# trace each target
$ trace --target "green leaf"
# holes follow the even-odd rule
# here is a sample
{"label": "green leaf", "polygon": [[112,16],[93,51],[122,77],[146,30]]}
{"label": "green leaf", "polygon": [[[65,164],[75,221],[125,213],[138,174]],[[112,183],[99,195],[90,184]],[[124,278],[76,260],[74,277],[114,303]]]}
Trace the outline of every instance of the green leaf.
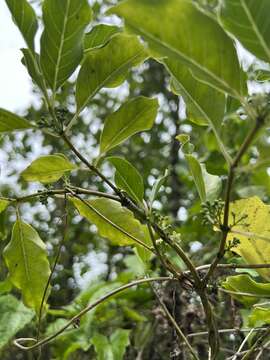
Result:
{"label": "green leaf", "polygon": [[265,324],[270,324],[270,309],[268,308],[264,308],[258,307],[260,308],[255,308],[251,313],[248,319],[249,325],[249,326],[254,327],[259,327]]}
{"label": "green leaf", "polygon": [[91,340],[91,341],[95,348],[95,350],[98,356],[98,360],[122,360],[126,351],[127,346],[130,344],[129,338],[130,330],[118,329],[110,336],[109,340],[106,336],[96,333]]}
{"label": "green leaf", "polygon": [[123,207],[116,201],[103,198],[89,200],[85,203],[78,199],[72,198],[71,200],[81,215],[97,226],[100,236],[108,239],[115,245],[123,246],[126,245],[133,245],[139,242],[147,243],[143,227],[136,218],[135,219],[131,211]]}
{"label": "green leaf", "polygon": [[42,183],[49,183],[58,181],[64,174],[66,172],[76,169],[76,166],[69,161],[65,156],[61,154],[53,155],[42,156],[32,162],[21,174],[24,180],[29,181],[38,181]]}
{"label": "green leaf", "polygon": [[34,315],[34,312],[24,306],[22,302],[21,302],[11,295],[5,295],[0,297],[0,349],[4,347],[13,337],[17,332],[21,330],[29,323],[30,323]]}
{"label": "green leaf", "polygon": [[41,67],[47,82],[54,93],[71,75],[79,64],[83,55],[83,38],[84,30],[91,20],[92,16],[92,12],[87,0],[44,0],[43,5],[43,11],[44,31],[41,38],[41,54],[40,59]]}
{"label": "green leaf", "polygon": [[270,283],[266,284],[267,283],[259,283],[253,280],[249,275],[245,274],[240,275],[227,277],[226,281],[221,284],[226,289],[230,291],[237,292],[253,294],[257,295],[257,297],[253,297],[240,295],[231,295],[246,306],[250,306],[256,303],[260,298],[264,296],[269,297],[270,295]]}
{"label": "green leaf", "polygon": [[183,97],[187,107],[187,113],[188,119],[199,125],[208,125],[212,130],[217,140],[220,149],[226,159],[228,159],[228,155],[224,145],[220,136],[220,131],[226,107],[226,100],[225,95],[210,86],[199,81],[193,77],[191,72],[187,66],[175,61],[168,60],[164,62],[168,70],[172,75],[171,84],[171,88],[174,93]]}
{"label": "green leaf", "polygon": [[38,314],[43,294],[50,272],[49,262],[47,258],[47,253],[45,245],[34,228],[18,219],[14,225],[12,232],[12,236],[11,240],[5,248],[3,252],[4,258],[8,268],[9,269],[10,279],[14,286],[21,290],[22,292],[24,303],[29,307],[34,308]]}
{"label": "green leaf", "polygon": [[112,348],[107,337],[101,334],[96,333],[92,338],[91,341],[95,348],[95,350],[97,354],[97,360],[114,360],[114,356],[113,353]]}
{"label": "green leaf", "polygon": [[200,163],[193,155],[187,154],[186,153],[185,157],[188,163],[190,171],[192,175],[194,181],[201,200],[202,202],[209,201],[211,202],[218,198],[218,196],[220,193],[222,184],[221,179],[217,176],[208,173],[206,169],[205,164]]}
{"label": "green leaf", "polygon": [[169,175],[169,173],[167,169],[166,170],[164,174],[164,175],[158,178],[153,185],[149,199],[150,203],[150,210],[152,207],[152,205],[155,200],[160,189],[164,184]]}
{"label": "green leaf", "polygon": [[143,46],[139,41],[137,37],[120,34],[116,34],[106,46],[88,53],[82,65],[78,78],[76,92],[77,112],[79,113],[100,90],[104,87],[115,87],[120,85],[126,78],[129,69],[143,62],[148,56]]}
{"label": "green leaf", "polygon": [[12,290],[12,282],[11,284],[10,280],[8,276],[5,280],[0,282],[0,293],[1,295],[9,292]]}
{"label": "green leaf", "polygon": [[9,205],[10,201],[2,199],[0,199],[0,213],[4,211],[8,205]]}
{"label": "green leaf", "polygon": [[158,103],[157,99],[152,99],[141,96],[128,101],[124,104],[115,112],[107,117],[101,136],[100,143],[100,153],[103,154],[120,144],[133,135],[141,131],[145,131],[151,129],[157,115],[158,107]]}
{"label": "green leaf", "polygon": [[269,0],[241,0],[237,1],[233,0],[223,0],[220,9],[220,18],[223,26],[241,42],[245,48],[259,58],[270,63],[270,21],[269,17],[270,9],[270,4]]}
{"label": "green leaf", "polygon": [[84,51],[87,52],[96,48],[102,47],[103,46],[110,40],[112,36],[120,32],[121,30],[119,27],[105,24],[100,24],[96,26],[92,28],[92,29],[89,33],[85,34],[84,41]]}
{"label": "green leaf", "polygon": [[195,76],[201,80],[208,83],[214,87],[228,93],[237,98],[241,97],[243,91],[242,76],[240,69],[236,51],[232,41],[219,24],[214,20],[200,11],[191,1],[183,0],[162,0],[158,1],[148,0],[126,0],[109,10],[109,14],[115,14],[124,18],[126,24],[130,30],[140,35],[147,41],[154,56],[158,58],[167,58],[170,60],[174,60],[189,66]]}
{"label": "green leaf", "polygon": [[38,63],[39,65],[39,55],[35,53],[33,55],[29,49],[21,49],[21,50],[23,54],[22,62],[25,66],[27,68],[28,72],[32,79],[41,89],[44,88],[43,83],[42,75],[37,65]]}
{"label": "green leaf", "polygon": [[19,29],[24,38],[24,39],[30,50],[34,52],[34,39],[38,28],[38,24],[37,20],[36,15],[32,7],[27,0],[6,0],[6,3],[13,17],[15,23]]}
{"label": "green leaf", "polygon": [[115,183],[118,187],[126,192],[132,198],[139,203],[143,201],[144,193],[144,187],[143,180],[140,174],[135,167],[126,160],[122,158],[118,157],[110,157],[106,159],[114,166],[116,170],[115,175]]}
{"label": "green leaf", "polygon": [[110,336],[110,341],[112,345],[112,349],[114,357],[114,360],[122,360],[126,351],[126,349],[130,343],[129,337],[130,333],[130,330],[118,329]]}
{"label": "green leaf", "polygon": [[[236,238],[241,242],[232,249],[235,253],[239,254],[247,263],[254,264],[270,263],[270,205],[265,205],[257,196],[239,200],[230,204],[230,209],[229,226],[231,227],[231,231],[228,235],[227,239],[228,243],[232,241]],[[257,272],[267,280],[270,280],[270,269],[256,269]]]}
{"label": "green leaf", "polygon": [[15,114],[4,109],[0,108],[0,133],[7,132],[9,132],[17,130],[23,130],[28,129],[33,127],[27,120]]}

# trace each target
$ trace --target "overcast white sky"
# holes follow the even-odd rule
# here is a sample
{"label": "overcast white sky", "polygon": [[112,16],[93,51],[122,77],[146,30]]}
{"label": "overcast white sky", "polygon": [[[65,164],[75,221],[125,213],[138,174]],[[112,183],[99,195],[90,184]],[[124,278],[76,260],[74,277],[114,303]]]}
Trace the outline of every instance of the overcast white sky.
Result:
{"label": "overcast white sky", "polygon": [[20,48],[25,47],[23,39],[13,22],[4,0],[0,0],[0,107],[13,111],[21,110],[25,108],[29,105],[32,96],[31,91],[31,82],[29,77],[25,68],[21,63],[21,55]]}

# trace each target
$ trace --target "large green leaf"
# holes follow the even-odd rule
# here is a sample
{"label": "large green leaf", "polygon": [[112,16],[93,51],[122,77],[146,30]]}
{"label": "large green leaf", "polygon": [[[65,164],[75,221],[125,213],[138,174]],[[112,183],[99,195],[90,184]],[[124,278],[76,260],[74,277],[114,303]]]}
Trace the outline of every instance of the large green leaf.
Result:
{"label": "large green leaf", "polygon": [[254,297],[241,295],[232,294],[237,300],[248,306],[252,305],[259,301],[262,296],[270,297],[270,283],[259,283],[253,280],[249,275],[245,274],[235,276],[229,276],[226,280],[222,285],[224,288],[230,291],[235,292],[245,293],[258,295]]}
{"label": "large green leaf", "polygon": [[17,332],[21,330],[29,323],[30,323],[34,315],[34,312],[24,306],[24,304],[11,295],[5,295],[0,297],[0,349],[8,343]]}
{"label": "large green leaf", "polygon": [[92,29],[89,33],[85,34],[84,41],[84,51],[87,52],[94,49],[105,45],[111,38],[115,34],[120,32],[122,30],[117,26],[110,25],[104,24],[98,24],[98,25],[92,28]]}
{"label": "large green leaf", "polygon": [[43,5],[43,11],[44,31],[41,38],[41,67],[48,84],[54,93],[70,76],[79,64],[83,55],[83,38],[84,30],[91,20],[92,16],[92,12],[87,0],[44,0]]}
{"label": "large green leaf", "polygon": [[21,290],[22,292],[24,303],[38,312],[40,307],[44,291],[50,272],[49,262],[47,258],[47,253],[45,245],[34,228],[29,225],[19,220],[14,225],[11,240],[5,248],[3,252],[4,258],[9,269],[10,279],[14,286]]}
{"label": "large green leaf", "polygon": [[35,13],[33,9],[27,0],[6,0],[6,3],[13,17],[13,19],[19,29],[25,40],[29,48],[34,52],[34,41],[35,35],[37,31],[38,26],[37,19]]}
{"label": "large green leaf", "polygon": [[241,42],[245,48],[259,58],[270,63],[270,21],[269,17],[270,9],[270,4],[269,0],[223,0],[220,9],[220,18],[223,26]]}
{"label": "large green leaf", "polygon": [[237,98],[241,97],[243,89],[242,78],[236,51],[233,42],[218,23],[210,17],[199,11],[197,7],[188,0],[125,0],[108,11],[111,14],[116,14],[124,18],[128,28],[140,35],[147,41],[154,56],[176,60],[189,66],[196,77],[223,91],[228,93]]}
{"label": "large green leaf", "polygon": [[179,62],[172,60],[168,60],[164,62],[168,70],[172,75],[171,84],[171,88],[173,92],[183,97],[185,101],[187,109],[187,115],[188,119],[200,125],[209,125],[214,133],[221,151],[226,159],[228,158],[227,152],[220,136],[220,131],[226,107],[226,99],[225,95],[208,85],[201,82],[194,78],[189,68]]}
{"label": "large green leaf", "polygon": [[[229,224],[231,228],[231,231],[228,235],[228,242],[236,238],[241,242],[231,249],[241,256],[248,263],[253,264],[270,263],[270,205],[265,205],[257,196],[236,201],[230,205],[230,213]],[[270,269],[256,269],[265,279],[270,280]]]}
{"label": "large green leaf", "polygon": [[132,198],[137,202],[142,202],[144,195],[144,187],[143,180],[140,174],[135,167],[126,160],[122,158],[118,157],[109,157],[107,160],[114,166],[116,170],[115,175],[115,182],[118,187],[127,192],[130,196]]}
{"label": "large green leaf", "polygon": [[202,202],[209,201],[211,202],[218,198],[218,196],[221,190],[221,179],[217,176],[209,174],[206,169],[205,165],[199,162],[194,156],[190,154],[186,154],[185,157],[188,163],[190,171],[192,175],[194,181],[201,200]]}
{"label": "large green leaf", "polygon": [[64,174],[66,172],[76,169],[76,166],[69,161],[64,155],[60,154],[55,154],[57,155],[52,155],[42,156],[32,162],[20,175],[27,181],[38,181],[44,183],[49,183],[54,182],[60,179]]}
{"label": "large green leaf", "polygon": [[100,143],[100,153],[102,154],[107,152],[127,139],[131,136],[141,131],[150,130],[157,115],[158,107],[158,103],[157,99],[152,99],[141,96],[128,101],[124,104],[115,112],[107,117],[101,136]]}
{"label": "large green leaf", "polygon": [[27,120],[15,114],[4,109],[0,108],[0,133],[5,132],[9,132],[17,130],[23,130],[28,129],[33,127]]}
{"label": "large green leaf", "polygon": [[83,63],[78,77],[76,93],[77,112],[81,111],[98,92],[98,91],[104,87],[115,87],[120,85],[125,79],[130,68],[139,64],[146,59],[147,55],[143,46],[139,41],[137,37],[120,34],[116,34],[106,46],[92,51],[87,55]]}
{"label": "large green leaf", "polygon": [[135,245],[139,243],[146,243],[148,242],[142,225],[134,217],[131,211],[123,207],[116,201],[103,198],[95,199],[84,202],[76,198],[72,198],[71,200],[81,215],[96,225],[101,236],[110,240],[113,244],[122,246],[127,245]]}
{"label": "large green leaf", "polygon": [[108,338],[103,335],[98,333],[94,335],[91,341],[95,348],[95,350],[98,356],[97,360],[122,360],[124,356],[126,349],[130,342],[129,337],[130,330],[118,329]]}

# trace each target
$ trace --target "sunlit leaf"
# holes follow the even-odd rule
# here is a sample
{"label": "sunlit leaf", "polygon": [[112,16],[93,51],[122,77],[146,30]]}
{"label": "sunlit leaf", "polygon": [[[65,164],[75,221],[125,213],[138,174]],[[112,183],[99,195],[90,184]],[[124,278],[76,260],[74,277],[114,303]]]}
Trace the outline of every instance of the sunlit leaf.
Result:
{"label": "sunlit leaf", "polygon": [[109,14],[115,14],[124,18],[126,24],[130,30],[142,36],[148,43],[153,55],[159,58],[166,58],[175,60],[187,65],[198,78],[225,92],[229,93],[233,96],[237,98],[241,96],[243,90],[242,77],[236,52],[232,41],[217,22],[205,14],[199,11],[197,7],[190,1],[184,0],[161,0],[157,1],[149,0],[127,0],[120,3],[109,10]]}
{"label": "sunlit leaf", "polygon": [[54,182],[60,179],[64,174],[66,172],[76,169],[76,166],[69,161],[65,156],[61,154],[53,155],[42,156],[32,162],[21,174],[24,180],[29,181],[38,181],[44,183],[49,183]]}
{"label": "sunlit leaf", "polygon": [[27,120],[15,114],[4,109],[0,108],[0,133],[5,132],[10,132],[18,130],[25,130],[33,127]]}
{"label": "sunlit leaf", "polygon": [[118,157],[110,157],[106,159],[114,166],[116,170],[115,175],[115,184],[121,189],[127,192],[127,194],[137,202],[142,202],[144,195],[144,187],[143,180],[140,174],[135,167],[126,160],[122,158]]}
{"label": "sunlit leaf", "polygon": [[227,277],[226,281],[221,284],[226,289],[230,291],[243,293],[254,294],[258,296],[256,297],[246,296],[242,295],[238,295],[232,294],[237,300],[248,306],[252,305],[259,301],[262,296],[270,297],[270,283],[260,283],[253,280],[249,275],[245,274],[240,275],[232,276]]}
{"label": "sunlit leaf", "polygon": [[11,240],[5,248],[3,252],[4,258],[8,268],[10,280],[14,286],[21,290],[24,302],[27,306],[33,308],[38,312],[40,307],[43,294],[50,272],[49,262],[47,258],[47,253],[45,245],[34,228],[27,224],[19,220],[14,225],[12,232],[12,236]]}
{"label": "sunlit leaf", "polygon": [[54,93],[71,75],[79,64],[83,55],[83,38],[84,30],[91,20],[92,16],[92,12],[87,0],[44,0],[43,5],[43,11],[44,31],[41,38],[41,50],[40,61],[42,70],[48,84]]}
{"label": "sunlit leaf", "polygon": [[270,311],[269,307],[266,308],[260,307],[256,308],[251,312],[251,313],[248,318],[249,325],[252,327],[259,327],[265,324],[270,324]]}
{"label": "sunlit leaf", "polygon": [[152,99],[140,96],[129,101],[122,105],[118,110],[107,117],[101,136],[100,143],[100,153],[102,154],[107,152],[127,139],[131,136],[141,131],[145,131],[151,129],[157,115],[158,107],[158,103],[157,99]]}
{"label": "sunlit leaf", "polygon": [[110,40],[112,36],[121,31],[119,27],[111,25],[103,24],[98,24],[97,26],[93,27],[91,31],[89,33],[85,34],[84,41],[84,51],[87,52],[90,50],[103,46]]}
{"label": "sunlit leaf", "polygon": [[142,226],[137,219],[135,219],[131,211],[123,207],[117,202],[113,200],[103,198],[88,200],[87,204],[76,198],[72,198],[71,200],[78,210],[81,215],[97,226],[100,236],[109,239],[113,244],[122,246],[127,245],[136,245],[137,241],[145,243],[145,235]]}
{"label": "sunlit leaf", "polygon": [[18,300],[12,295],[5,295],[0,297],[0,349],[8,343],[18,331],[22,330],[26,325],[30,323],[34,315],[34,312],[24,306],[22,302]]}
{"label": "sunlit leaf", "polygon": [[26,43],[30,49],[34,52],[34,39],[38,28],[38,24],[37,20],[36,15],[32,7],[27,0],[6,0],[6,3],[13,17],[15,23],[23,36]]}
{"label": "sunlit leaf", "polygon": [[225,0],[221,2],[222,6],[220,8],[220,19],[225,28],[237,38],[243,45],[249,51],[259,58],[270,63],[270,21],[269,17],[270,9],[270,4],[269,0],[241,0],[237,1],[233,0]]}
{"label": "sunlit leaf", "polygon": [[139,41],[137,37],[120,34],[116,34],[106,46],[88,53],[83,63],[78,77],[77,84],[76,93],[77,111],[80,112],[99,91],[104,87],[115,87],[120,85],[125,80],[130,68],[139,64],[146,59],[147,55],[143,46]]}
{"label": "sunlit leaf", "polygon": [[[239,239],[240,243],[231,249],[241,256],[247,263],[254,264],[270,263],[270,206],[263,203],[257,196],[236,201],[230,205],[230,213],[229,224],[231,227],[231,231],[228,236],[228,241],[232,242],[234,238]],[[265,279],[270,280],[270,269],[257,269],[257,272],[265,278]]]}

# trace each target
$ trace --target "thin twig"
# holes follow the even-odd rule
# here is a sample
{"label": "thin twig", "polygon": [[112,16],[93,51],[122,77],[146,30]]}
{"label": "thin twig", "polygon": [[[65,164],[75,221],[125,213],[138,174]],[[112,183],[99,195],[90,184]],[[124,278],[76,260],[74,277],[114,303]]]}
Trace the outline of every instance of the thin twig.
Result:
{"label": "thin twig", "polygon": [[[21,349],[26,351],[35,349],[50,342],[64,332],[68,328],[75,323],[83,316],[91,310],[113,296],[127,289],[144,283],[169,281],[174,281],[179,280],[169,277],[154,277],[152,278],[148,278],[140,279],[122,286],[104,295],[94,302],[82,310],[76,315],[71,318],[66,324],[53,334],[37,342],[37,340],[33,338],[19,338],[14,340],[14,345]],[[21,344],[28,341],[35,342],[35,344],[30,346],[25,346]]]}
{"label": "thin twig", "polygon": [[63,233],[61,241],[59,243],[56,256],[53,265],[52,269],[46,284],[43,294],[40,307],[38,320],[37,337],[37,341],[39,340],[40,334],[42,317],[43,311],[44,303],[46,300],[47,293],[51,282],[52,277],[54,273],[60,257],[62,247],[66,240],[67,235],[68,223],[68,219],[67,200],[67,196],[65,193],[64,202],[64,207],[63,228]]}
{"label": "thin twig", "polygon": [[162,308],[166,316],[173,326],[179,338],[179,340],[182,340],[186,345],[189,349],[192,355],[192,356],[195,360],[199,360],[199,359],[195,351],[191,345],[187,338],[184,334],[181,329],[178,325],[176,321],[172,315],[169,311],[167,307],[164,302],[163,302],[152,284],[150,284],[151,287],[155,295],[158,302]]}
{"label": "thin twig", "polygon": [[237,357],[240,352],[241,352],[249,338],[252,334],[254,332],[254,328],[252,328],[245,337],[241,344],[240,345],[237,351],[234,355],[232,359],[233,360],[237,360]]}

